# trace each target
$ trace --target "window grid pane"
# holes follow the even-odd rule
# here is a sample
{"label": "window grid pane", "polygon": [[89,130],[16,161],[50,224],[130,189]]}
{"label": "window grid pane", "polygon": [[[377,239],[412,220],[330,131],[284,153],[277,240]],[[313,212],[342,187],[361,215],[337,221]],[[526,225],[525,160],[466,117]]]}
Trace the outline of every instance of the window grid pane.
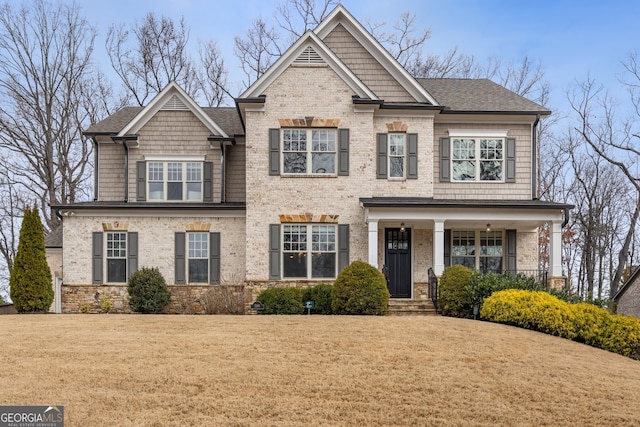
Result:
{"label": "window grid pane", "polygon": [[182,163],[179,163],[171,162],[167,164],[167,171],[168,181],[182,181]]}
{"label": "window grid pane", "polygon": [[191,259],[208,259],[208,233],[188,233],[188,257]]}
{"label": "window grid pane", "polygon": [[502,181],[504,177],[504,138],[452,138],[452,177],[453,181]]}
{"label": "window grid pane", "polygon": [[[282,146],[283,172],[287,174],[335,174],[336,170],[336,163],[337,131],[334,129],[284,129],[282,132]],[[311,139],[311,144],[306,143]]]}
{"label": "window grid pane", "polygon": [[111,233],[107,233],[107,258],[126,258],[126,233],[113,233],[109,232]]}

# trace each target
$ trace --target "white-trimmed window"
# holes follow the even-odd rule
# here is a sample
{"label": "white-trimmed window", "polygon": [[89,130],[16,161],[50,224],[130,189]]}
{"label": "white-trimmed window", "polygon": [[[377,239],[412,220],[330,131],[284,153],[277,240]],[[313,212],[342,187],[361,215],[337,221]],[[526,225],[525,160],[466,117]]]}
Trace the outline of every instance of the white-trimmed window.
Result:
{"label": "white-trimmed window", "polygon": [[451,168],[453,181],[485,181],[504,182],[505,138],[499,137],[483,137],[479,138],[473,137],[456,137],[451,138],[452,148],[452,164]]}
{"label": "white-trimmed window", "polygon": [[107,281],[109,283],[123,283],[127,282],[127,232],[106,232],[106,259]]}
{"label": "white-trimmed window", "polygon": [[281,133],[282,139],[282,170],[284,174],[302,174],[307,175],[312,174],[336,174],[336,163],[337,129],[282,129]]}
{"label": "white-trimmed window", "polygon": [[405,133],[390,133],[388,136],[389,144],[388,153],[388,162],[389,178],[405,178],[405,155],[406,151],[405,142]]}
{"label": "white-trimmed window", "polygon": [[187,232],[187,255],[188,283],[209,283],[209,233],[205,232]]}
{"label": "white-trimmed window", "polygon": [[472,269],[480,271],[484,273],[492,272],[499,273],[503,272],[503,235],[502,231],[452,230],[452,265],[463,265]]}
{"label": "white-trimmed window", "polygon": [[147,200],[154,201],[203,201],[203,166],[202,162],[193,162],[149,161],[147,164],[147,183],[148,191]]}
{"label": "white-trimmed window", "polygon": [[285,224],[282,228],[282,264],[283,278],[336,278],[337,265],[336,237],[337,229],[336,225],[315,224],[311,225]]}

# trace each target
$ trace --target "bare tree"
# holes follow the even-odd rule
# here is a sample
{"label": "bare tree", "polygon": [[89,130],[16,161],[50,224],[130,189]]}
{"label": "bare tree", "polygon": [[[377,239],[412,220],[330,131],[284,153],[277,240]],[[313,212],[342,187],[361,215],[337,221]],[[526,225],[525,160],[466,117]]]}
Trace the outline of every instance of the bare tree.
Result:
{"label": "bare tree", "polygon": [[[106,110],[96,102],[94,83],[102,78],[98,71],[92,70],[91,59],[96,31],[80,14],[78,6],[61,4],[51,5],[42,0],[32,0],[19,5],[6,2],[0,9],[0,95],[3,101],[0,105],[0,192],[5,202],[2,209],[2,232],[0,238],[0,251],[3,267],[8,272],[12,265],[23,208],[25,204],[37,203],[46,231],[51,230],[59,224],[59,220],[50,208],[50,204],[72,203],[87,197],[90,184],[91,166],[89,162],[92,146],[80,132]],[[102,87],[108,92],[108,84]]]}
{"label": "bare tree", "polygon": [[[576,84],[568,96],[571,107],[575,115],[573,130],[593,152],[618,170],[631,188],[627,193],[632,195],[626,223],[628,227],[616,249],[618,253],[616,266],[610,281],[610,293],[614,294],[617,290],[626,267],[629,262],[629,251],[636,238],[636,224],[640,216],[640,177],[638,171],[640,151],[637,147],[639,137],[638,128],[640,121],[640,99],[637,91],[640,84],[640,76],[636,55],[630,55],[626,62],[623,62],[629,80],[623,82],[629,91],[631,104],[635,112],[635,117],[628,119],[619,118],[617,111],[618,103],[593,79],[589,77],[584,81]],[[617,216],[622,212],[616,211]]]}
{"label": "bare tree", "polygon": [[234,98],[229,91],[227,81],[228,73],[224,65],[224,61],[215,41],[211,40],[206,42],[200,43],[199,50],[200,61],[204,67],[204,71],[199,74],[199,83],[207,106],[214,107],[222,105],[228,99]]}
{"label": "bare tree", "polygon": [[189,30],[183,18],[177,23],[170,18],[163,16],[159,18],[153,13],[148,13],[142,22],[134,24],[130,27],[123,24],[110,26],[107,35],[106,48],[113,68],[120,79],[129,101],[141,106],[146,105],[150,99],[162,90],[169,82],[174,81],[196,100],[205,102],[210,106],[218,106],[231,97],[226,86],[226,70],[215,41],[211,40],[200,43],[198,50],[200,63],[192,59],[189,53]]}

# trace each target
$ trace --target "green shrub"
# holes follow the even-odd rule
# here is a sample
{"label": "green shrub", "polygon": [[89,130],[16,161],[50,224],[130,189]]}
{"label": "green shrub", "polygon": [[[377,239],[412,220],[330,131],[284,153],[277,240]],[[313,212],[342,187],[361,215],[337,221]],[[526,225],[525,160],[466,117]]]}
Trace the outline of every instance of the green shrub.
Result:
{"label": "green shrub", "polygon": [[49,310],[54,298],[51,273],[46,258],[43,228],[38,210],[35,206],[31,209],[27,206],[24,211],[24,215],[20,231],[18,248],[13,265],[10,272],[10,296],[15,308],[19,313],[30,312],[45,312]]}
{"label": "green shrub", "polygon": [[522,273],[514,274],[508,272],[503,274],[491,273],[484,274],[476,271],[474,271],[470,278],[468,283],[465,288],[469,305],[472,307],[476,304],[480,309],[485,299],[495,292],[507,289],[516,289],[537,291],[541,291],[547,289],[542,285],[537,283],[534,277],[526,275]]}
{"label": "green shrub", "polygon": [[332,292],[333,286],[330,284],[321,283],[311,287],[303,290],[302,300],[304,304],[307,301],[314,301],[314,306],[311,311],[312,313],[329,315],[333,313],[331,305],[332,305]]}
{"label": "green shrub", "polygon": [[334,282],[332,293],[332,309],[334,314],[365,315],[386,315],[388,312],[388,307],[389,293],[386,284],[386,280],[383,274],[372,266],[362,261],[356,261],[345,267]]}
{"label": "green shrub", "polygon": [[167,305],[170,299],[170,293],[168,289],[164,278],[157,268],[150,268],[144,267],[130,275],[128,286],[129,303],[133,311],[141,313],[158,313]]}
{"label": "green shrub", "polygon": [[109,313],[112,307],[112,303],[109,296],[107,295],[102,295],[100,302],[101,311],[104,313]]}
{"label": "green shrub", "polygon": [[640,319],[629,316],[613,315],[606,310],[586,302],[581,302],[577,304],[570,304],[555,297],[546,292],[517,290],[505,290],[494,293],[485,300],[481,312],[481,317],[487,320],[508,324],[570,339],[636,359],[640,360]]}
{"label": "green shrub", "polygon": [[485,300],[480,313],[482,318],[496,322],[509,324],[558,336],[571,339],[576,338],[575,321],[575,315],[569,304],[543,291],[531,291],[510,289],[496,292]]}
{"label": "green shrub", "polygon": [[458,317],[470,317],[472,314],[472,306],[469,300],[466,288],[474,271],[467,267],[460,265],[455,265],[445,268],[440,278],[439,283],[439,292],[438,305],[441,309],[444,315]]}
{"label": "green shrub", "polygon": [[261,302],[264,306],[263,314],[280,314],[284,315],[297,314],[302,314],[304,310],[304,306],[302,300],[302,291],[297,288],[271,288],[264,290],[258,295],[257,300]]}

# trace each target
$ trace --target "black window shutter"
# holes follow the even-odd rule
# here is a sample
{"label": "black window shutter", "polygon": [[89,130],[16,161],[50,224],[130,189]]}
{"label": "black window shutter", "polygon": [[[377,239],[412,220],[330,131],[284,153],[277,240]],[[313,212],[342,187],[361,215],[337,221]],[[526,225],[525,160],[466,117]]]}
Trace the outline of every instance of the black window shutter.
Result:
{"label": "black window shutter", "polygon": [[203,167],[203,202],[213,202],[213,162],[204,162]]}
{"label": "black window shutter", "polygon": [[175,235],[175,277],[175,284],[186,284],[185,242],[185,232],[176,232]]}
{"label": "black window shutter", "polygon": [[128,260],[126,272],[127,272],[127,280],[131,275],[138,270],[138,232],[127,232],[127,256]]}
{"label": "black window shutter", "polygon": [[350,258],[349,249],[350,246],[349,241],[349,224],[339,224],[338,227],[338,273],[340,273],[345,267],[349,265]]}
{"label": "black window shutter", "polygon": [[445,229],[444,232],[444,264],[445,268],[452,265],[451,262],[452,262],[451,257],[451,250],[452,236],[451,229]]}
{"label": "black window shutter", "polygon": [[516,138],[506,138],[506,162],[505,182],[510,183],[516,183]]}
{"label": "black window shutter", "polygon": [[377,179],[387,179],[387,141],[388,135],[380,132],[377,136]]}
{"label": "black window shutter", "polygon": [[506,246],[505,250],[506,254],[506,269],[508,272],[517,273],[517,230],[506,230]]}
{"label": "black window shutter", "polygon": [[92,235],[92,284],[103,284],[103,232],[93,232]]}
{"label": "black window shutter", "polygon": [[280,175],[280,129],[276,128],[271,128],[273,129],[269,129],[269,175],[274,176]]}
{"label": "black window shutter", "polygon": [[339,129],[339,140],[338,163],[338,176],[349,176],[349,139],[350,135],[349,133],[349,129]]}
{"label": "black window shutter", "polygon": [[414,133],[406,135],[407,139],[407,179],[418,179],[418,165],[417,161],[418,155],[418,135]]}
{"label": "black window shutter", "polygon": [[136,201],[146,201],[146,163],[143,161],[137,161],[136,164],[137,173],[136,171]]}
{"label": "black window shutter", "polygon": [[271,224],[269,227],[269,280],[279,280],[281,275],[280,270],[280,224]]}
{"label": "black window shutter", "polygon": [[450,138],[440,138],[440,182],[451,182],[451,176],[450,171],[451,167],[450,162],[451,157],[450,153],[451,151]]}
{"label": "black window shutter", "polygon": [[220,232],[211,232],[210,235],[210,269],[209,280],[210,284],[215,284],[220,283],[220,266],[221,268],[220,257],[221,252],[220,243]]}

